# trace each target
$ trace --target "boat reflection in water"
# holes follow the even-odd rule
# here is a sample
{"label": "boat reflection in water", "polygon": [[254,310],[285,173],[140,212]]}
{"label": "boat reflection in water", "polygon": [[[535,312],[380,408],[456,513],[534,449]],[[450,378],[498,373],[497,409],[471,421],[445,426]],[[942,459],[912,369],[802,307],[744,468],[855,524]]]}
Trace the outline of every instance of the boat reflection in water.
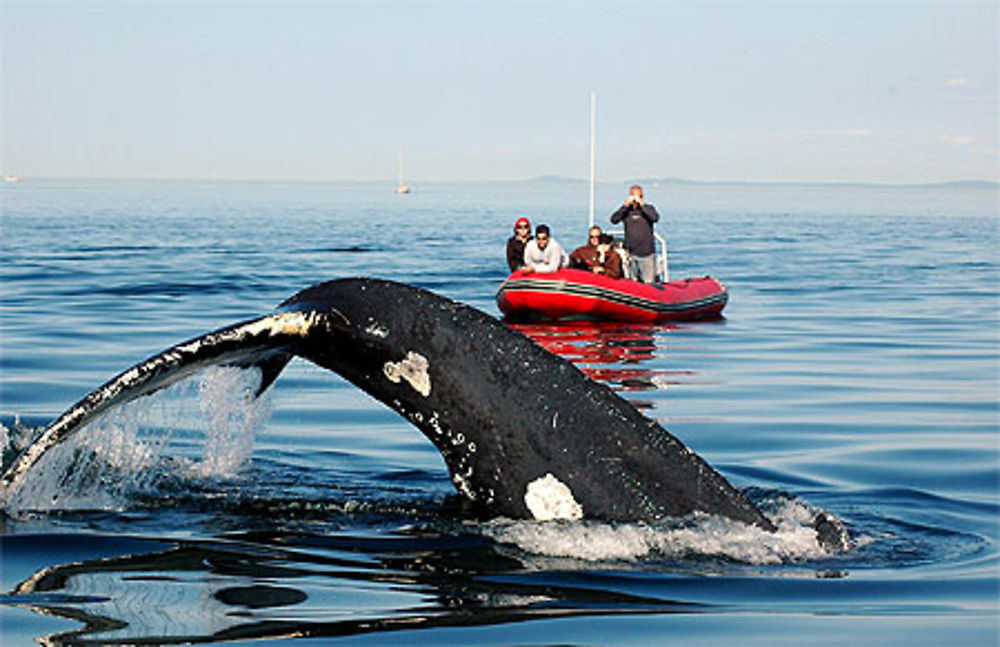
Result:
{"label": "boat reflection in water", "polygon": [[[546,349],[571,361],[590,378],[603,383],[620,393],[635,393],[664,389],[677,384],[680,376],[692,375],[692,371],[670,371],[651,368],[645,365],[657,357],[656,334],[664,335],[675,329],[676,325],[611,322],[582,322],[511,324],[512,328],[530,337]],[[641,409],[653,408],[654,404],[629,397],[630,403]]]}

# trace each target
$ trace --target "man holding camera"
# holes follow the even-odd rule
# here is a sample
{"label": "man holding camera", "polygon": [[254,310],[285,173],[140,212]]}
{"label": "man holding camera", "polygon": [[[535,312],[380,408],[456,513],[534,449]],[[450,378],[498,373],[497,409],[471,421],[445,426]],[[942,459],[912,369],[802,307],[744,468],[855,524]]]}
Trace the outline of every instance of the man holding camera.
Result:
{"label": "man holding camera", "polygon": [[633,184],[623,205],[609,218],[614,225],[624,221],[625,237],[625,245],[631,257],[630,262],[633,277],[644,283],[652,283],[656,280],[655,243],[653,232],[653,224],[659,220],[659,216],[654,206],[645,202],[642,187]]}

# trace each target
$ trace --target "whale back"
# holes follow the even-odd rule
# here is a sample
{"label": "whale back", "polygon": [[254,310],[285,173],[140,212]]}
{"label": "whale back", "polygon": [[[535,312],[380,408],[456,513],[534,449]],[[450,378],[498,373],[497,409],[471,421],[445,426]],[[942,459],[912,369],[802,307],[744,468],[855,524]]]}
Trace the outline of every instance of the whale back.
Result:
{"label": "whale back", "polygon": [[594,382],[567,360],[549,352],[524,335],[480,311],[412,286],[371,279],[350,279],[325,283],[306,289],[283,303],[280,310],[320,313],[335,330],[302,338],[294,353],[338,373],[402,415],[423,432],[440,451],[458,490],[493,513],[517,518],[578,517],[614,520],[652,520],[699,511],[717,514],[770,529],[772,525],[745,496],[671,434],[604,385]]}

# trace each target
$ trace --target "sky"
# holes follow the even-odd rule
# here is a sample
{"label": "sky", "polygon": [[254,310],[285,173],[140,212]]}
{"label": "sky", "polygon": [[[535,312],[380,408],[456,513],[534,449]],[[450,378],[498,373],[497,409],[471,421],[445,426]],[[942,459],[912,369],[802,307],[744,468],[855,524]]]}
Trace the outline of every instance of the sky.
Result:
{"label": "sky", "polygon": [[1,0],[2,84],[0,143],[4,173],[30,177],[262,179],[361,181],[395,178],[397,147],[403,147],[407,182],[450,180],[516,180],[548,175],[586,178],[589,173],[590,92],[597,96],[597,175],[604,182],[668,176],[708,181],[917,183],[998,178],[998,71],[1000,23],[997,0],[629,1],[270,0]]}

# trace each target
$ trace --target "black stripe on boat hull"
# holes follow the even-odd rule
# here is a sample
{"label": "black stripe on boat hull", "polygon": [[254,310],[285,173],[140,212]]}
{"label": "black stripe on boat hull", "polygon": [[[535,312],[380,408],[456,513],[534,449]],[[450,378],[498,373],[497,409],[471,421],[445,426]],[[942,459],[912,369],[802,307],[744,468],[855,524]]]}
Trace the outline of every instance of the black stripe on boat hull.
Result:
{"label": "black stripe on boat hull", "polygon": [[508,293],[521,292],[530,292],[556,294],[593,298],[602,300],[615,304],[661,314],[676,314],[707,309],[716,306],[724,306],[728,300],[728,294],[724,291],[694,300],[674,302],[661,302],[601,287],[563,281],[555,281],[523,279],[515,282],[507,282],[500,288],[498,296]]}

